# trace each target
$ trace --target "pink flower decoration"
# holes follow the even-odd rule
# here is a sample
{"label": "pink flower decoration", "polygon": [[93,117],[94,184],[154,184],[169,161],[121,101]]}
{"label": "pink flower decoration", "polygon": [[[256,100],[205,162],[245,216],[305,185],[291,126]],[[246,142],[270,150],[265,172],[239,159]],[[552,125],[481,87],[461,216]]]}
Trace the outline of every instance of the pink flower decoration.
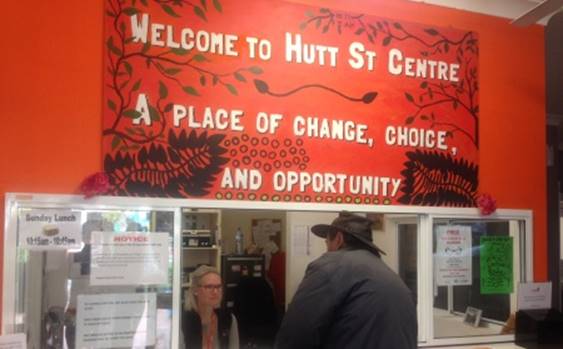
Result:
{"label": "pink flower decoration", "polygon": [[481,214],[486,216],[491,214],[495,212],[497,208],[496,204],[496,200],[489,194],[482,194],[477,198],[476,202]]}
{"label": "pink flower decoration", "polygon": [[110,186],[109,179],[108,175],[104,172],[97,172],[85,178],[80,185],[79,190],[84,196],[86,198],[90,198],[97,195],[102,195],[108,192]]}

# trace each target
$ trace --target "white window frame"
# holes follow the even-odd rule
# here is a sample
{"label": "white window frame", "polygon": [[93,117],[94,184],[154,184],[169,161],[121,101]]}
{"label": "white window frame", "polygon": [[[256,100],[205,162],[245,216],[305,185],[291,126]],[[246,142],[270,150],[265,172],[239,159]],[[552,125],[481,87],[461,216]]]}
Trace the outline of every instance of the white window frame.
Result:
{"label": "white window frame", "polygon": [[[515,246],[517,248],[525,243],[523,251],[526,264],[522,267],[521,262],[515,267],[515,273],[517,272],[521,275],[520,282],[529,282],[533,280],[533,218],[531,210],[519,210],[499,209],[492,215],[484,217],[478,215],[476,216],[470,212],[458,212],[454,216],[447,212],[438,213],[429,215],[421,228],[419,253],[425,250],[430,252],[427,256],[429,260],[425,260],[421,261],[422,265],[430,276],[421,279],[419,273],[419,292],[423,292],[419,299],[424,298],[424,308],[421,312],[425,314],[427,320],[422,327],[419,321],[420,340],[419,347],[428,347],[450,345],[486,344],[508,342],[514,342],[515,336],[512,334],[503,335],[445,338],[434,338],[434,321],[432,320],[433,308],[433,287],[434,271],[432,257],[433,230],[434,220],[437,219],[476,220],[507,221],[522,221],[524,232],[524,241],[521,241],[519,237]],[[511,305],[515,300],[517,289],[517,285],[515,285],[515,289],[511,296]]]}
{"label": "white window frame", "polygon": [[[175,211],[174,232],[173,318],[172,339],[172,347],[177,349],[179,344],[180,286],[181,227],[180,220],[182,208],[197,208],[300,211],[337,212],[344,210],[355,212],[416,215],[419,228],[418,251],[418,270],[426,272],[423,278],[418,272],[418,311],[420,347],[507,342],[514,342],[514,335],[506,335],[437,339],[433,339],[433,301],[432,282],[433,278],[432,257],[432,236],[433,220],[439,218],[472,219],[482,219],[477,208],[426,207],[420,206],[371,205],[313,203],[244,201],[227,201],[191,199],[115,197],[96,197],[89,199],[74,195],[37,194],[29,193],[6,193],[5,201],[3,295],[2,334],[13,333],[15,314],[15,291],[14,287],[16,280],[14,261],[16,257],[17,210],[21,207],[43,207],[48,208],[69,207],[81,209],[141,209],[154,210],[163,209]],[[522,271],[522,282],[533,281],[533,216],[531,210],[498,209],[494,214],[485,218],[490,219],[523,221],[525,232],[525,250],[526,265]]]}

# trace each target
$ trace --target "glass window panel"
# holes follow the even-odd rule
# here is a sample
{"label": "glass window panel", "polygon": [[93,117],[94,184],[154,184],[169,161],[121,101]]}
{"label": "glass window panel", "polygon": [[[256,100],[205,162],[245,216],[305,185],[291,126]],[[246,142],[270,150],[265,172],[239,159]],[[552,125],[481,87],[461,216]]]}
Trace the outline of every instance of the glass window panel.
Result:
{"label": "glass window panel", "polygon": [[[154,339],[150,347],[171,347],[172,314],[173,243],[174,211],[128,210],[83,210],[59,208],[40,210],[48,214],[62,211],[79,213],[82,244],[78,249],[47,249],[37,250],[18,245],[16,269],[16,307],[17,319],[15,332],[25,332],[28,336],[28,348],[79,348],[77,341],[77,320],[88,312],[100,312],[100,325],[111,323],[111,340],[117,340],[127,329],[132,330],[123,340],[131,342],[129,347]],[[164,242],[167,259],[166,282],[155,284],[134,281],[144,277],[142,272],[123,284],[109,281],[101,285],[91,284],[92,242],[93,232],[107,232],[114,236],[124,236],[134,232],[136,236],[155,238],[154,233],[166,233],[157,237]],[[22,220],[26,213],[33,212],[31,208],[18,208],[18,236],[22,234]],[[110,339],[100,337],[102,327],[98,327],[94,334],[96,342],[100,343]],[[109,250],[102,250],[104,254],[100,258],[104,259]],[[83,339],[90,338],[86,330]],[[151,250],[146,255],[157,254]],[[117,252],[112,258],[118,258]],[[138,258],[147,258],[144,254]]]}
{"label": "glass window panel", "polygon": [[516,221],[502,220],[493,221],[487,220],[466,220],[462,221],[450,219],[435,219],[433,229],[434,280],[434,338],[485,336],[505,334],[511,332],[505,325],[510,316],[516,312],[515,290],[521,277],[521,263],[525,263],[525,259],[520,257],[520,227],[524,227]]}

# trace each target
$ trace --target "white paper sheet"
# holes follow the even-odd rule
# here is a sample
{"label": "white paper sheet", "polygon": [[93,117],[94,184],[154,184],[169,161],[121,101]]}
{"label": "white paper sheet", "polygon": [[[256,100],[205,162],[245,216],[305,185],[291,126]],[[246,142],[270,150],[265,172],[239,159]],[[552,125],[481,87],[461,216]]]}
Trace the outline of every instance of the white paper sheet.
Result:
{"label": "white paper sheet", "polygon": [[76,348],[114,348],[118,347],[139,348],[144,348],[155,344],[156,324],[156,293],[143,293],[141,294],[116,294],[94,295],[82,295],[78,296],[76,331]]}
{"label": "white paper sheet", "polygon": [[292,252],[294,256],[306,256],[310,254],[310,247],[309,242],[310,236],[309,227],[304,225],[300,225],[298,226],[294,226],[291,232],[292,242]]}
{"label": "white paper sheet", "polygon": [[542,283],[520,283],[518,287],[518,302],[517,302],[519,310],[536,309],[551,309],[552,282],[544,282]]}
{"label": "white paper sheet", "polygon": [[68,210],[37,210],[22,210],[19,215],[18,219],[19,225],[18,243],[20,247],[28,249],[39,250],[58,250],[77,249],[81,248],[82,240],[80,217],[80,212],[75,212]]}
{"label": "white paper sheet", "polygon": [[439,226],[437,229],[437,245],[435,259],[436,264],[435,268],[437,283],[438,286],[447,286],[468,285],[472,285],[472,266],[471,253],[472,255],[471,227],[458,225],[456,226]]}
{"label": "white paper sheet", "polygon": [[168,283],[169,233],[134,233],[118,234],[111,232],[92,232],[91,261],[91,268],[90,279],[91,285],[155,285]]}
{"label": "white paper sheet", "polygon": [[0,349],[26,349],[26,335],[23,333],[18,333],[16,334],[1,335],[0,337]]}

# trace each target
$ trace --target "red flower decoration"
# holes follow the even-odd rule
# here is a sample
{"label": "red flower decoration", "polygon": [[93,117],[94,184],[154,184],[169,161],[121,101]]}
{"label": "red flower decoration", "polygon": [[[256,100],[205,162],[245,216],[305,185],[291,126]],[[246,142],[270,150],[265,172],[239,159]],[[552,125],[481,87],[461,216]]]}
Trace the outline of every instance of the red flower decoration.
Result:
{"label": "red flower decoration", "polygon": [[85,198],[90,198],[97,195],[102,195],[108,192],[110,186],[109,179],[108,175],[104,172],[98,172],[91,175],[84,179],[80,185],[79,190],[83,194]]}
{"label": "red flower decoration", "polygon": [[496,200],[489,194],[482,194],[477,198],[476,202],[479,209],[482,215],[489,215],[495,212],[497,208],[496,204]]}

